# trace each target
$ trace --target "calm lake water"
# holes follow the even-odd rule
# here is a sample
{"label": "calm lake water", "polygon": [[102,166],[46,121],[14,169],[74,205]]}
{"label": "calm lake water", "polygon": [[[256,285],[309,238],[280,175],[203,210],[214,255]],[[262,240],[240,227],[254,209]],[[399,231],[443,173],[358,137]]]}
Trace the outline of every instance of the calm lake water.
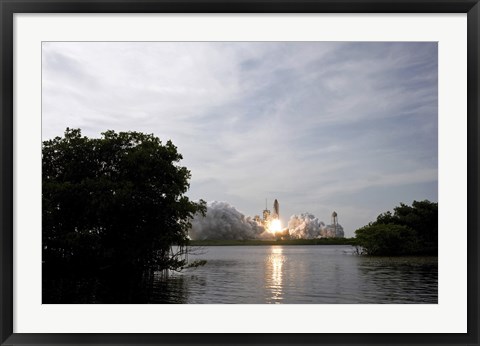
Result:
{"label": "calm lake water", "polygon": [[188,303],[297,303],[438,303],[438,269],[436,257],[413,257],[391,258],[366,257],[354,255],[352,246],[222,246],[206,247],[198,249],[199,254],[191,257],[208,260],[204,267],[186,270],[180,274],[171,275],[167,278],[160,274],[155,277],[152,301],[157,302]]}
{"label": "calm lake water", "polygon": [[[351,246],[220,246],[195,248],[197,254],[189,256],[189,259],[206,259],[207,265],[168,275],[157,273],[140,292],[130,290],[129,297],[107,299],[113,296],[105,289],[105,285],[97,281],[84,282],[79,286],[77,282],[74,289],[67,284],[58,281],[44,286],[44,303],[52,302],[89,303],[117,303],[121,302],[140,303],[199,303],[220,304],[228,303],[249,304],[265,304],[288,303],[292,304],[369,303],[438,303],[438,266],[436,257],[403,257],[397,258],[356,256]],[[120,280],[114,285],[127,285]],[[58,291],[51,292],[52,287]]]}

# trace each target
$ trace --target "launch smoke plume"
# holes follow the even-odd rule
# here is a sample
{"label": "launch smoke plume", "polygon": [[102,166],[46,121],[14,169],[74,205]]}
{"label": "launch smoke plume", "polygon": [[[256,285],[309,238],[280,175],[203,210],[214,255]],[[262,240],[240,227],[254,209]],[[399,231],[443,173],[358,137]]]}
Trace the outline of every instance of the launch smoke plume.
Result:
{"label": "launch smoke plume", "polygon": [[325,224],[313,215],[309,213],[303,213],[299,215],[292,215],[288,223],[289,232],[292,238],[297,238],[308,239],[317,238],[323,234],[325,229]]}
{"label": "launch smoke plume", "polygon": [[344,237],[344,232],[343,228],[340,224],[332,225],[334,224],[326,225],[321,221],[313,215],[309,213],[303,213],[299,215],[292,215],[288,223],[289,232],[291,237],[294,238],[310,239],[322,237]]}
{"label": "launch smoke plume", "polygon": [[[205,217],[197,214],[192,221],[192,227],[189,233],[192,240],[236,240],[259,239],[274,239],[275,235],[265,229],[263,225],[246,216],[227,202],[214,201],[207,203],[207,211]],[[326,225],[312,214],[308,213],[304,213],[291,216],[288,222],[288,228],[291,238],[304,239],[312,239],[321,237],[344,236],[343,229],[338,223],[335,229],[332,225]]]}
{"label": "launch smoke plume", "polygon": [[196,215],[192,221],[192,227],[189,233],[192,240],[204,240],[208,239],[221,240],[227,240],[234,239],[238,240],[251,239],[266,239],[274,237],[268,232],[266,232],[263,226],[258,224],[252,218],[247,217],[232,206],[225,202],[214,201],[207,204],[207,209],[206,216]]}

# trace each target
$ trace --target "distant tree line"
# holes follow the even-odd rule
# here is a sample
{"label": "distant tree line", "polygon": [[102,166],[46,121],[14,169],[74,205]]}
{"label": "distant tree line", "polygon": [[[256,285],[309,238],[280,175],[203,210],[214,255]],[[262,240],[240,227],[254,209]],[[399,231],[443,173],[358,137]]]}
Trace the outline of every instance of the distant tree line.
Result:
{"label": "distant tree line", "polygon": [[303,239],[278,239],[278,238],[274,240],[257,239],[235,240],[236,239],[220,240],[207,239],[205,240],[193,240],[189,243],[193,246],[252,246],[275,245],[355,245],[355,238],[325,238]]}
{"label": "distant tree line", "polygon": [[391,256],[412,255],[438,255],[438,203],[431,202],[427,200],[423,201],[413,201],[411,206],[401,203],[400,206],[394,208],[393,213],[389,211],[379,215],[375,221],[355,231],[356,239],[355,244],[360,247],[360,252],[367,255]]}
{"label": "distant tree line", "polygon": [[183,194],[189,189],[190,170],[177,164],[183,158],[170,140],[163,144],[155,135],[136,132],[123,132],[105,131],[100,138],[88,138],[82,135],[80,129],[67,129],[63,136],[42,142],[42,165],[43,261],[46,268],[93,271],[116,267],[122,270],[170,269],[179,270],[187,264],[184,250],[188,243],[188,231],[191,219],[195,213],[206,213],[205,201],[193,202]]}

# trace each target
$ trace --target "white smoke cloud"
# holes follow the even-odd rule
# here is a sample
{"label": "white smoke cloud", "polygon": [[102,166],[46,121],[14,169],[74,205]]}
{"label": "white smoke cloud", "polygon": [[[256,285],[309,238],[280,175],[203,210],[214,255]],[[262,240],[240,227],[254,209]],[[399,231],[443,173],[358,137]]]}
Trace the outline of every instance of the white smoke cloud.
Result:
{"label": "white smoke cloud", "polygon": [[305,239],[309,239],[325,237],[344,237],[344,233],[342,225],[337,224],[336,226],[332,225],[326,225],[312,214],[307,212],[299,215],[292,215],[288,223],[288,227],[291,238]]}
{"label": "white smoke cloud", "polygon": [[207,209],[206,216],[196,215],[192,221],[192,227],[189,233],[192,240],[204,240],[208,239],[215,240],[229,240],[233,239],[237,240],[254,239],[268,239],[273,237],[271,233],[265,231],[264,227],[256,222],[252,218],[247,217],[232,206],[226,202],[217,201],[207,202]]}
{"label": "white smoke cloud", "polygon": [[321,236],[322,232],[325,228],[325,223],[321,221],[313,215],[307,212],[299,215],[292,215],[288,222],[288,226],[291,238],[297,238],[308,239],[317,238]]}
{"label": "white smoke cloud", "polygon": [[[274,239],[275,237],[272,233],[266,230],[263,225],[259,224],[250,217],[246,216],[229,203],[221,201],[207,202],[207,211],[205,217],[197,214],[192,221],[192,227],[189,233],[192,240],[236,240],[259,239]],[[337,224],[336,228],[332,225],[327,225],[312,214],[307,212],[297,215],[292,215],[288,222],[288,228],[291,238],[302,239],[311,239],[325,237],[344,236],[342,227]]]}

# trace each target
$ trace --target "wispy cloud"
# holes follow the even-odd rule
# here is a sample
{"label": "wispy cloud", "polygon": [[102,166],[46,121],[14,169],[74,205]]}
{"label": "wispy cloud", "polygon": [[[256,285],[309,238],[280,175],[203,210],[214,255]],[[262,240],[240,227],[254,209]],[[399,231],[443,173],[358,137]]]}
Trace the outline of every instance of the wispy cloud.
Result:
{"label": "wispy cloud", "polygon": [[[119,131],[133,130],[153,133],[164,140],[172,139],[184,156],[184,163],[192,172],[190,197],[211,200],[225,200],[249,216],[260,213],[265,197],[280,199],[285,222],[291,214],[308,211],[327,221],[334,207],[348,235],[365,223],[372,214],[393,208],[401,195],[406,203],[419,198],[437,199],[437,43],[233,42],[110,42],[49,42],[43,44],[43,134],[45,138],[61,135],[66,127],[80,127],[86,135],[95,136],[108,129]],[[364,193],[364,203],[357,202],[357,195]]]}

